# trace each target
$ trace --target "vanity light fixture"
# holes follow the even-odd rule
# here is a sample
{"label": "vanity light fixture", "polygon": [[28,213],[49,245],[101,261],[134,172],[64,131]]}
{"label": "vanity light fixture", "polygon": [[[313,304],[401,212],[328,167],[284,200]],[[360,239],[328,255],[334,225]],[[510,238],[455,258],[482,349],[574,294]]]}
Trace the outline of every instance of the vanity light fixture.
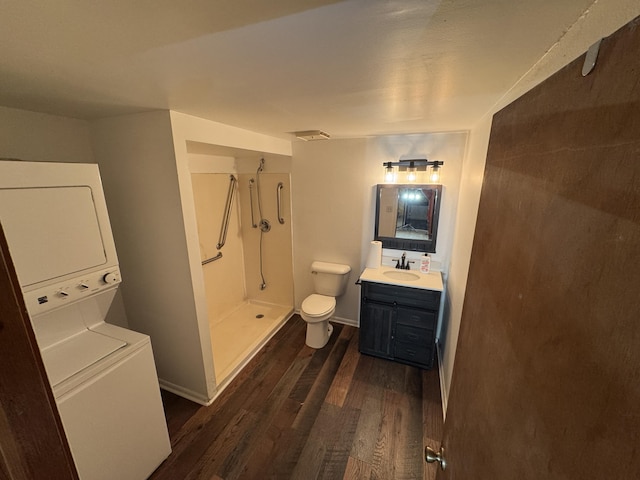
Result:
{"label": "vanity light fixture", "polygon": [[415,182],[417,178],[417,171],[426,171],[430,167],[429,179],[431,183],[439,183],[440,179],[440,167],[445,163],[442,161],[430,161],[425,158],[421,159],[405,159],[394,162],[384,162],[383,165],[385,168],[385,182],[395,182],[396,178],[396,171],[394,167],[397,167],[397,171],[406,172],[406,176],[407,182]]}

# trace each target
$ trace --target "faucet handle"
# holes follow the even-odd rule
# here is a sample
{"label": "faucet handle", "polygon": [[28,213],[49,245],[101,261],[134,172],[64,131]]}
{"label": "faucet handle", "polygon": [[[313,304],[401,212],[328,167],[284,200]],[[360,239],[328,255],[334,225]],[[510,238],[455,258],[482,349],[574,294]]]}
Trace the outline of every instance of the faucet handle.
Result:
{"label": "faucet handle", "polygon": [[405,268],[406,270],[410,270],[410,264],[412,263],[416,263],[415,261],[409,260],[406,262],[406,266]]}
{"label": "faucet handle", "polygon": [[396,269],[400,269],[401,268],[400,263],[400,259],[392,259],[392,261],[396,261],[397,262],[395,267]]}

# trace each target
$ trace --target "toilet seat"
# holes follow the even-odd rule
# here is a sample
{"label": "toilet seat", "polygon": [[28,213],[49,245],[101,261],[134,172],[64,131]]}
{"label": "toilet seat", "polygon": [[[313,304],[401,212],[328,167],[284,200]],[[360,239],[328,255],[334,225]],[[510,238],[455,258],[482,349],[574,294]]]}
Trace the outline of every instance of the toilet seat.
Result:
{"label": "toilet seat", "polygon": [[336,305],[336,301],[334,297],[317,294],[312,294],[305,299],[302,303],[301,309],[308,317],[321,317],[332,311]]}

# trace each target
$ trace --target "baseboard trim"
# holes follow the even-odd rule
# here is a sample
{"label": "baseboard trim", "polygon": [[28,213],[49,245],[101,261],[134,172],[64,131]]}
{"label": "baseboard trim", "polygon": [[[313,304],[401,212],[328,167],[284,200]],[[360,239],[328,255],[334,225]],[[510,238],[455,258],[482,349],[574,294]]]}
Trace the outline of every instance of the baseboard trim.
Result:
{"label": "baseboard trim", "polygon": [[446,418],[447,405],[448,397],[448,393],[446,390],[446,386],[444,382],[444,374],[442,357],[442,353],[440,347],[440,343],[436,343],[436,349],[438,360],[438,364],[440,385],[441,395],[441,399],[443,414],[443,422]]}
{"label": "baseboard trim", "polygon": [[211,400],[195,391],[194,391],[172,383],[165,380],[159,377],[159,384],[160,388],[167,391],[204,406],[210,405],[215,397],[215,395]]}
{"label": "baseboard trim", "polygon": [[330,319],[331,322],[338,323],[345,325],[356,327],[356,328],[359,327],[358,322],[358,321],[343,318],[339,317],[334,317]]}
{"label": "baseboard trim", "polygon": [[[352,326],[358,328],[359,324],[358,320],[346,319],[347,318],[337,317],[331,317],[330,322],[343,324],[346,325]],[[297,314],[301,316],[300,310],[295,310],[295,314]]]}

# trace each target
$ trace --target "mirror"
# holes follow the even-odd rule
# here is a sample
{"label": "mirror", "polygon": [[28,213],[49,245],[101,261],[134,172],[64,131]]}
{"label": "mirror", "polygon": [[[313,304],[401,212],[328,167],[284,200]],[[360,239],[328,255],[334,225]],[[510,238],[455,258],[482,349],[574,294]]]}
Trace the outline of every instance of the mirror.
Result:
{"label": "mirror", "polygon": [[382,242],[384,248],[435,253],[442,185],[390,184],[379,184],[377,187],[375,228],[374,239]]}

